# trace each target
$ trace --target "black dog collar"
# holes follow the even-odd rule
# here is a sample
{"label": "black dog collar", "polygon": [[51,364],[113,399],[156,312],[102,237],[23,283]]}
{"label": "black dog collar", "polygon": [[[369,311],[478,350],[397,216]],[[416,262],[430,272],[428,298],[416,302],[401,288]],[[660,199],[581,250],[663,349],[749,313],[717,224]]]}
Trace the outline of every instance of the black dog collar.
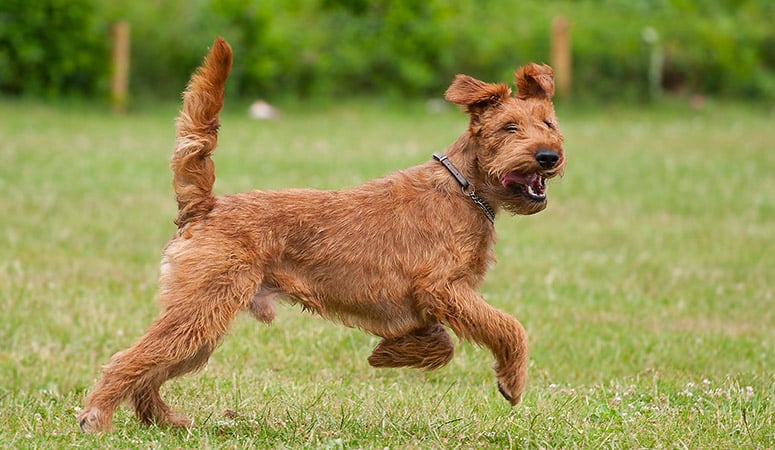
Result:
{"label": "black dog collar", "polygon": [[463,193],[469,196],[476,205],[480,207],[489,221],[494,224],[495,218],[495,213],[491,206],[478,196],[475,192],[474,186],[465,178],[449,160],[444,154],[433,154],[433,158],[441,163],[452,175],[461,186]]}

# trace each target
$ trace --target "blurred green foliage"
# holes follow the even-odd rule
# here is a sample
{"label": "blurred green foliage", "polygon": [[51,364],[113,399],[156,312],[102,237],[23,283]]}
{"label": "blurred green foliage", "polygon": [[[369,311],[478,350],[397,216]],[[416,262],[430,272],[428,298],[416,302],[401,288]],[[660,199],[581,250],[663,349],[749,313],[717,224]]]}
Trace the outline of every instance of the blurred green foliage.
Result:
{"label": "blurred green foliage", "polygon": [[91,0],[1,0],[0,5],[0,92],[7,94],[27,94],[37,96],[48,96],[76,92],[83,94],[93,94],[98,90],[107,72],[104,66],[109,59],[108,50],[104,43],[105,29],[99,27],[100,18],[96,16]]}
{"label": "blurred green foliage", "polygon": [[236,62],[229,88],[232,94],[273,98],[291,96],[304,98],[363,95],[438,96],[457,72],[468,73],[486,80],[510,80],[515,67],[529,61],[550,62],[550,25],[554,16],[563,15],[571,24],[574,96],[582,98],[635,100],[648,98],[649,45],[644,41],[644,29],[654,29],[665,56],[664,87],[673,92],[771,100],[775,98],[775,3],[770,0],[477,0],[292,0],[280,1],[212,0],[100,1],[94,0],[4,0],[0,5],[0,93],[54,96],[75,92],[90,95],[105,92],[110,71],[109,26],[117,20],[128,20],[132,28],[132,92],[167,98],[180,90],[216,35],[223,35],[234,47]]}

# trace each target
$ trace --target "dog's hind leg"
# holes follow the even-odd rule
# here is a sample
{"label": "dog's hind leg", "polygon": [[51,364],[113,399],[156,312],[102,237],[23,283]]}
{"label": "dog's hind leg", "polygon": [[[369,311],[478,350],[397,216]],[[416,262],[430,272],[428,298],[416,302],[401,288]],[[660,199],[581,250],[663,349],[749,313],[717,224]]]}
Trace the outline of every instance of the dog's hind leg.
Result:
{"label": "dog's hind leg", "polygon": [[104,368],[103,377],[87,398],[85,407],[77,418],[84,432],[110,430],[113,412],[124,399],[131,397],[138,416],[143,422],[176,425],[188,425],[186,418],[173,415],[159,395],[159,387],[167,380],[203,366],[237,313],[244,308],[237,299],[216,295],[209,295],[205,298],[187,299],[175,302],[160,300],[168,306],[150,327],[145,335],[132,347],[113,356],[110,363]]}
{"label": "dog's hind leg", "polygon": [[391,339],[385,338],[380,341],[368,359],[369,364],[375,367],[400,367],[404,366],[432,370],[443,366],[451,360],[454,354],[454,345],[449,334],[441,324],[437,323],[424,328],[418,329],[406,335]]}
{"label": "dog's hind leg", "polygon": [[160,367],[150,370],[147,375],[136,384],[131,394],[131,401],[134,407],[137,418],[144,424],[169,425],[180,427],[186,427],[192,423],[184,416],[175,414],[161,398],[159,390],[162,384],[170,379],[198,369],[205,365],[213,350],[209,345],[205,345],[192,357],[179,362],[167,367]]}

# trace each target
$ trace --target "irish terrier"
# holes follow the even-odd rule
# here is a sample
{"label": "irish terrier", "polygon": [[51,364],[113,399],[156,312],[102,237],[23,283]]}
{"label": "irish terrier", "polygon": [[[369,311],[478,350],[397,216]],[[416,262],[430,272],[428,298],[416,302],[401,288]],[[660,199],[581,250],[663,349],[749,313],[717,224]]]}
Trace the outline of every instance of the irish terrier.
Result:
{"label": "irish terrier", "polygon": [[160,396],[159,387],[168,380],[203,367],[238,313],[249,310],[260,322],[270,323],[275,315],[275,302],[278,298],[348,326],[357,327],[382,338],[367,360],[372,366],[435,369],[449,362],[455,350],[446,326],[459,337],[491,349],[499,392],[513,405],[520,402],[527,378],[528,354],[526,332],[516,319],[488,305],[477,291],[493,259],[494,217],[501,210],[524,215],[537,213],[546,207],[546,180],[562,173],[566,161],[551,99],[554,91],[553,72],[547,65],[529,64],[516,71],[516,97],[506,84],[490,84],[459,74],[444,96],[470,114],[470,125],[458,140],[430,161],[344,191],[322,191],[307,189],[250,192],[216,197],[212,192],[215,176],[211,155],[216,145],[224,88],[232,59],[230,46],[219,37],[187,87],[177,125],[176,147],[170,163],[178,206],[177,232],[164,249],[160,272],[160,315],[133,346],[114,355],[77,418],[83,431],[109,431],[114,411],[125,398],[130,400],[141,423],[189,426],[190,420],[173,413]]}

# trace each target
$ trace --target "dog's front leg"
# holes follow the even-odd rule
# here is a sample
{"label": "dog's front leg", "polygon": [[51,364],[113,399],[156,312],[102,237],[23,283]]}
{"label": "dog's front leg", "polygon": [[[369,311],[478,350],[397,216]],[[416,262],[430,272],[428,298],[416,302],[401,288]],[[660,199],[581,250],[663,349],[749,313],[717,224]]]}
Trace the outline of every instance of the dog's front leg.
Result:
{"label": "dog's front leg", "polygon": [[496,360],[494,368],[498,383],[499,392],[513,405],[519,404],[527,379],[528,355],[527,335],[523,327],[517,319],[487,304],[478,292],[466,286],[456,286],[445,290],[449,295],[444,300],[438,299],[441,319],[461,338],[489,348]]}

